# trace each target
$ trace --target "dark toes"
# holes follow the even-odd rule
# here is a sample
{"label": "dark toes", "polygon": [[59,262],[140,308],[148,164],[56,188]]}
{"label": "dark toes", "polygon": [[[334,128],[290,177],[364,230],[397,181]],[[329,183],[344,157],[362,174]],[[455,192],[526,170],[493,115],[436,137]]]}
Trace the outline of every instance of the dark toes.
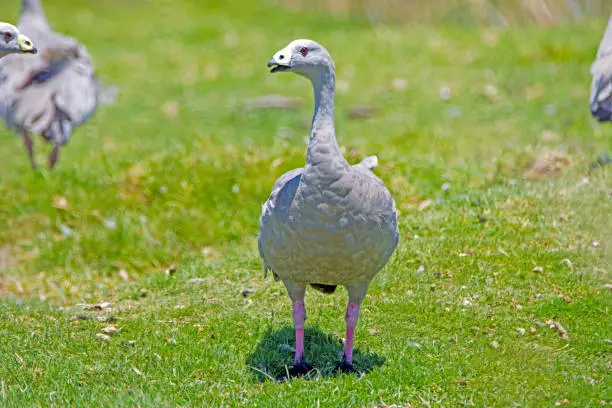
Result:
{"label": "dark toes", "polygon": [[304,361],[300,362],[301,363],[296,363],[288,370],[287,374],[276,377],[280,381],[284,381],[290,378],[295,378],[304,376],[314,370],[314,367],[310,365]]}
{"label": "dark toes", "polygon": [[289,374],[293,377],[297,377],[302,376],[307,374],[315,368],[304,361],[301,362],[293,365],[289,370]]}
{"label": "dark toes", "polygon": [[351,363],[346,362],[344,358],[343,358],[341,362],[336,366],[334,370],[335,372],[339,372],[351,374],[357,374],[358,372],[355,368],[353,364]]}

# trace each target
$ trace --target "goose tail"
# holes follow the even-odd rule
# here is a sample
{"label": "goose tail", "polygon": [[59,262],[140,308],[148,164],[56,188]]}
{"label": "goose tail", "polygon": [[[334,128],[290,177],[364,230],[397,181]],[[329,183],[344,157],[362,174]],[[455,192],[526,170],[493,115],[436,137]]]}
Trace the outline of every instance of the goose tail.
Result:
{"label": "goose tail", "polygon": [[378,165],[378,159],[376,155],[372,155],[365,158],[358,165],[363,166],[371,170],[377,167]]}

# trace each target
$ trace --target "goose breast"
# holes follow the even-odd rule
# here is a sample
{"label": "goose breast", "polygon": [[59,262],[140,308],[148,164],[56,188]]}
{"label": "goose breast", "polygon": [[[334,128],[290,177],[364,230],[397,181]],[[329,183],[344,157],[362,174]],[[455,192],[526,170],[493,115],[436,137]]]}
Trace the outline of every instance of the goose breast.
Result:
{"label": "goose breast", "polygon": [[265,205],[261,220],[260,249],[265,263],[282,280],[289,280],[305,284],[312,283],[339,285],[367,282],[386,264],[398,242],[398,232],[394,202],[386,188],[381,188],[382,182],[369,170],[354,166],[340,178],[325,185],[315,182],[302,181],[302,173],[295,174],[278,188]]}

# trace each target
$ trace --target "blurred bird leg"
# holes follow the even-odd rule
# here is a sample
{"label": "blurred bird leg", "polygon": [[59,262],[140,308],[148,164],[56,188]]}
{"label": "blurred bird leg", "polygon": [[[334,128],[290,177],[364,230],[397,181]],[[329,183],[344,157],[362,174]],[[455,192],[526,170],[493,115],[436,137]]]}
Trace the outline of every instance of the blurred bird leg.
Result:
{"label": "blurred bird leg", "polygon": [[60,146],[58,144],[54,144],[53,150],[52,151],[49,157],[49,168],[52,170],[57,162],[59,150]]}
{"label": "blurred bird leg", "polygon": [[21,132],[22,136],[28,155],[31,165],[32,169],[36,169],[36,165],[34,159],[33,146],[33,142],[31,138],[26,130],[22,130]]}

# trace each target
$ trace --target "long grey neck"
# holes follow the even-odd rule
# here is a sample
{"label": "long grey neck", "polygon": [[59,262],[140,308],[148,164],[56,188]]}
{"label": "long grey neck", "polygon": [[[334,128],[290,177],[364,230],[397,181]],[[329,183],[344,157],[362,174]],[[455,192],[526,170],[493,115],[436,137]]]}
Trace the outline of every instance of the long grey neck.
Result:
{"label": "long grey neck", "polygon": [[[320,73],[312,79],[314,91],[315,107],[307,153],[306,172],[310,167],[325,166],[324,170],[329,171],[345,162],[338,145],[335,134],[334,121],[334,110],[335,76],[334,71],[332,67],[329,69]],[[326,165],[331,165],[328,169]]]}
{"label": "long grey neck", "polygon": [[49,25],[46,19],[44,11],[41,0],[22,0],[22,7],[20,17],[20,21],[29,20],[37,20],[36,24],[41,28],[49,28]]}

